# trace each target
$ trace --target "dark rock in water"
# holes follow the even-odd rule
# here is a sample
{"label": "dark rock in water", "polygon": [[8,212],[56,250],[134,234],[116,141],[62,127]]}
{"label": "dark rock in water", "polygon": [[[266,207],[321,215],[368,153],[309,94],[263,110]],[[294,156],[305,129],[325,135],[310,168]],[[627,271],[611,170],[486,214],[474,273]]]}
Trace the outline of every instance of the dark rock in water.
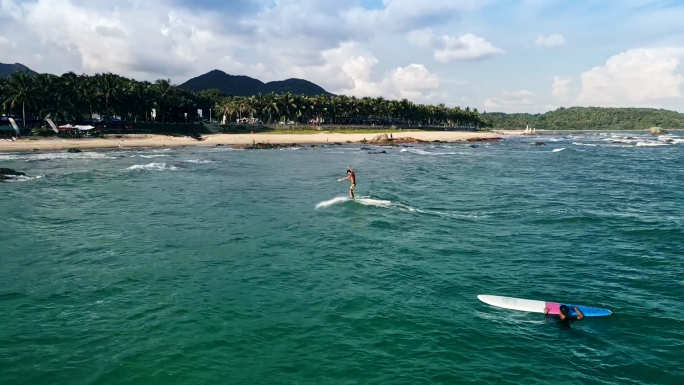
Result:
{"label": "dark rock in water", "polygon": [[34,148],[33,151],[41,151],[38,149]]}
{"label": "dark rock in water", "polygon": [[468,147],[475,148],[480,147],[477,145],[471,145]]}
{"label": "dark rock in water", "polygon": [[71,148],[66,151],[69,153],[81,153],[82,151],[82,150],[74,148]]}
{"label": "dark rock in water", "polygon": [[384,151],[376,152],[370,152],[367,154],[387,154],[387,152],[383,150]]}
{"label": "dark rock in water", "polygon": [[348,140],[347,139],[346,143],[351,144],[352,142]]}
{"label": "dark rock in water", "polygon": [[335,142],[334,145],[338,145],[338,146],[343,144],[339,142]]}
{"label": "dark rock in water", "polygon": [[16,176],[25,176],[25,173],[15,171],[15,170],[7,168],[0,168],[0,180],[5,179],[12,179],[9,177]]}
{"label": "dark rock in water", "polygon": [[467,139],[467,142],[491,142],[500,141],[504,139],[499,137],[486,138],[474,137],[476,138],[471,138]]}
{"label": "dark rock in water", "polygon": [[542,146],[547,145],[543,142],[535,142],[535,146]]}
{"label": "dark rock in water", "polygon": [[362,147],[359,149],[364,150],[370,150],[368,151],[372,150],[372,148],[366,147]]}
{"label": "dark rock in water", "polygon": [[439,140],[436,140],[432,141],[432,143],[446,143],[446,142]]}
{"label": "dark rock in water", "polygon": [[309,146],[312,148],[316,147],[316,145],[313,145],[313,144]]}

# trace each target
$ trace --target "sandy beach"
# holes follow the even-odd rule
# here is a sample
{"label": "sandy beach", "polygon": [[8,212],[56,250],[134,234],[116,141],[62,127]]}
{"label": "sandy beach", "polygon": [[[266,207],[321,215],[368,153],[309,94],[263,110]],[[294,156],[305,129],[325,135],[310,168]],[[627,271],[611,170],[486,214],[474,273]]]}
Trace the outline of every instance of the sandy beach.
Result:
{"label": "sandy beach", "polygon": [[[0,141],[0,151],[26,151],[37,150],[41,151],[75,149],[95,149],[118,148],[122,142],[124,148],[149,147],[213,146],[220,145],[228,146],[239,145],[250,145],[254,143],[289,144],[351,143],[358,143],[364,140],[372,140],[378,133],[324,133],[315,134],[222,134],[206,135],[204,140],[199,141],[190,137],[175,137],[164,135],[113,135],[106,139],[98,138],[65,139],[61,138],[24,138],[12,141],[6,140]],[[412,138],[425,141],[461,142],[476,138],[488,139],[501,137],[501,133],[486,132],[433,131],[408,131],[399,133],[392,133],[393,138]]]}

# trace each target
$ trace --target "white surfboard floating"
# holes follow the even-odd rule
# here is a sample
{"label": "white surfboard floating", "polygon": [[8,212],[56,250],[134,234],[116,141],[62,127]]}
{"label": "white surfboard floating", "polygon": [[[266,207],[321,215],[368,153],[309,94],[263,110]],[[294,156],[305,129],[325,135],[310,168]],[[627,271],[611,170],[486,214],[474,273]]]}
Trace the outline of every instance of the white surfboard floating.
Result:
{"label": "white surfboard floating", "polygon": [[573,308],[576,307],[582,312],[585,317],[592,317],[607,316],[613,313],[609,310],[605,309],[572,304],[532,300],[498,296],[490,295],[478,295],[478,299],[485,303],[497,307],[513,310],[532,312],[539,313],[544,313],[545,308],[549,309],[548,314],[555,315],[560,315],[560,305],[565,305],[569,307],[571,316],[577,315]]}

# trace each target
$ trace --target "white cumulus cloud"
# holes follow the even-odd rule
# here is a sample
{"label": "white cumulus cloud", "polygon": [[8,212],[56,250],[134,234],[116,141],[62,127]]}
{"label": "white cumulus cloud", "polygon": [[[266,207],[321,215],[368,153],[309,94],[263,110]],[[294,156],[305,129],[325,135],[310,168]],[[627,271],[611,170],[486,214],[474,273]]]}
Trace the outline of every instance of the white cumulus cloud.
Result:
{"label": "white cumulus cloud", "polygon": [[577,101],[584,104],[607,105],[633,105],[655,99],[682,97],[681,87],[684,82],[684,78],[678,71],[681,60],[684,56],[684,47],[672,47],[669,48],[631,49],[609,58],[603,66],[593,68],[581,74],[581,91]]}
{"label": "white cumulus cloud", "polygon": [[373,77],[373,68],[380,62],[370,51],[358,43],[346,42],[335,48],[323,51],[321,55],[324,64],[298,67],[288,67],[280,73],[281,77],[295,77],[304,78],[321,85],[332,93],[361,97],[375,97],[382,96],[389,99],[401,99],[405,98],[417,103],[435,102],[438,98],[447,97],[439,91],[441,83],[438,76],[429,72],[424,65],[415,63],[402,67],[396,67],[387,71],[380,77]]}
{"label": "white cumulus cloud", "polygon": [[555,76],[552,86],[552,95],[559,98],[564,98],[568,95],[569,91],[569,85],[571,81],[571,78],[564,78],[559,76]]}
{"label": "white cumulus cloud", "polygon": [[501,112],[514,113],[518,112],[541,113],[556,109],[556,106],[546,104],[539,102],[535,97],[535,93],[525,89],[513,92],[503,92],[500,97],[489,98],[484,101],[483,106],[486,111],[493,112]]}
{"label": "white cumulus cloud", "polygon": [[495,46],[483,38],[470,33],[458,36],[450,36],[446,35],[440,36],[435,35],[430,29],[412,31],[408,35],[409,42],[417,46],[425,48],[435,48],[434,59],[442,63],[447,63],[455,61],[465,61],[491,58],[497,56],[503,55],[506,51]]}
{"label": "white cumulus cloud", "polygon": [[538,36],[535,43],[536,45],[547,48],[552,48],[562,46],[565,44],[565,36],[558,34],[553,34],[548,36],[542,35]]}

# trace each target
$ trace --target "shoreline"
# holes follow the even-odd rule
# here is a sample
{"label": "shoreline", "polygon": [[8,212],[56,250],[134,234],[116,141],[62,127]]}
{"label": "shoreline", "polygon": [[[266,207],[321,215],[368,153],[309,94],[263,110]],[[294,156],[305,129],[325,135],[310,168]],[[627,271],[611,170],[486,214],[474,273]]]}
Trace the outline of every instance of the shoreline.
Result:
{"label": "shoreline", "polygon": [[[266,134],[262,133],[248,134],[212,134],[203,136],[203,140],[199,141],[190,137],[177,137],[165,135],[144,135],[136,134],[112,135],[108,138],[83,138],[75,139],[53,138],[39,138],[21,139],[13,141],[0,141],[0,152],[33,151],[56,151],[74,149],[114,149],[119,148],[119,143],[123,140],[123,148],[166,147],[191,147],[238,146],[242,148],[256,144],[281,145],[355,144],[370,145],[393,143],[388,141],[372,142],[370,141],[379,134],[359,133],[328,133],[324,132],[315,134]],[[474,141],[478,139],[486,141],[500,140],[502,133],[492,132],[446,131],[407,131],[399,133],[393,132],[392,135],[398,144],[416,143],[409,140],[428,142],[440,141],[445,142],[461,142]]]}

